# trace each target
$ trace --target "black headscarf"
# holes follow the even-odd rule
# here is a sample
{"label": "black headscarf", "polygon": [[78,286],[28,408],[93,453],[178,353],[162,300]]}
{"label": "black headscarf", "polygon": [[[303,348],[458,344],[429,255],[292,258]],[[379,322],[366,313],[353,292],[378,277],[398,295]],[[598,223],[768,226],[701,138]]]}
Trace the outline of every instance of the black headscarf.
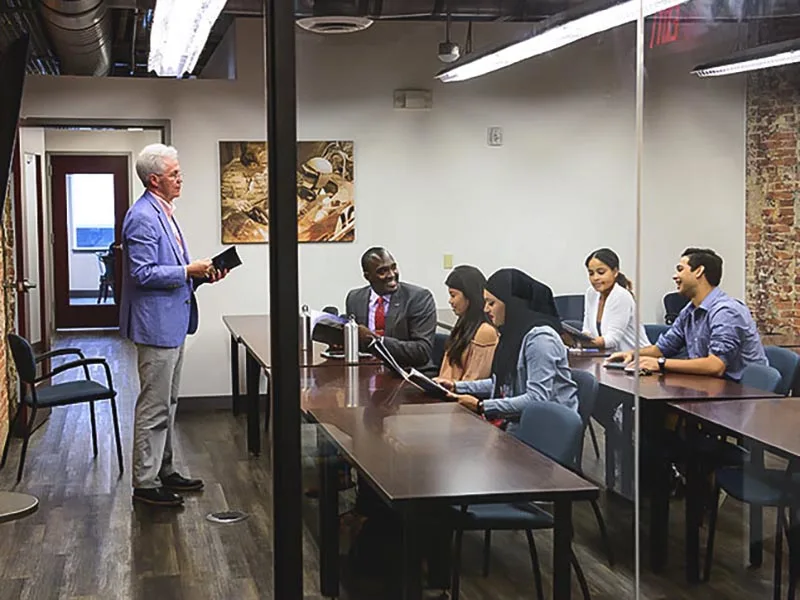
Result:
{"label": "black headscarf", "polygon": [[501,336],[493,359],[492,372],[496,377],[497,388],[512,382],[517,369],[518,358],[523,339],[530,329],[537,326],[549,326],[559,334],[562,330],[560,320],[553,297],[552,290],[546,285],[532,278],[523,272],[513,267],[496,271],[487,281],[486,290],[505,304],[505,322],[499,329]]}
{"label": "black headscarf", "polygon": [[469,346],[481,324],[488,322],[484,309],[483,291],[486,283],[486,278],[480,270],[472,266],[462,265],[454,268],[447,278],[445,283],[448,287],[461,291],[469,302],[468,308],[465,314],[459,317],[445,346],[450,364],[463,369],[462,356]]}

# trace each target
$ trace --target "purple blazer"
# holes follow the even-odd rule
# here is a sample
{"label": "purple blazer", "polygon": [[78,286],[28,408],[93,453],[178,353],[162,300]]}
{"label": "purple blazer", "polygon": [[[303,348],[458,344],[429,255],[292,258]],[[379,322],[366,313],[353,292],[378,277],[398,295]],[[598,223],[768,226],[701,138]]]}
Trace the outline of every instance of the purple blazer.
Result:
{"label": "purple blazer", "polygon": [[186,278],[185,266],[189,264],[190,260],[183,233],[179,230],[184,243],[180,245],[174,235],[167,216],[158,199],[146,191],[128,210],[123,223],[122,238],[123,245],[122,288],[120,314],[120,334],[136,343],[169,348],[182,346],[187,334],[193,333],[197,330],[198,314],[192,281]]}

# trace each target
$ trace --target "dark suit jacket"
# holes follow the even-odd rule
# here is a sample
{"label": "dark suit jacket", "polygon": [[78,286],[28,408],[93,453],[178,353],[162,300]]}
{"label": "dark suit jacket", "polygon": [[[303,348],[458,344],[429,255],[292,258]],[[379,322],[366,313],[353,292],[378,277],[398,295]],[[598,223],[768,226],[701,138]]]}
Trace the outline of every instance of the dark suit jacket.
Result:
{"label": "dark suit jacket", "polygon": [[[431,358],[436,325],[436,309],[434,299],[430,291],[415,285],[401,282],[397,290],[391,297],[390,307],[386,316],[384,343],[386,347],[403,367],[414,367],[423,372],[430,373],[436,370]],[[346,314],[354,316],[358,324],[368,326],[370,286],[349,291],[346,300]]]}

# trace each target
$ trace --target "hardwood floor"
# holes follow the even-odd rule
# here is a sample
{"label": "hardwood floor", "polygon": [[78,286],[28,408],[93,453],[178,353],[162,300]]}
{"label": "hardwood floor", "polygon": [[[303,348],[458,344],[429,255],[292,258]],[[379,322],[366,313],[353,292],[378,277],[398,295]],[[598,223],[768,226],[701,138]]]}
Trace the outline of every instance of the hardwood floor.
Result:
{"label": "hardwood floor", "polygon": [[[185,599],[190,600],[272,598],[271,547],[271,487],[268,456],[249,458],[245,447],[245,422],[226,411],[181,413],[178,418],[176,459],[181,471],[206,480],[205,492],[187,496],[185,508],[179,511],[131,506],[130,465],[133,408],[138,385],[133,348],[112,334],[59,336],[57,346],[81,346],[89,356],[105,356],[111,363],[120,397],[119,403],[126,472],[119,477],[108,405],[98,404],[99,455],[93,460],[88,406],[55,409],[50,419],[31,439],[23,482],[13,485],[21,441],[13,440],[8,466],[0,473],[0,489],[25,491],[40,497],[40,510],[30,517],[0,526],[0,599]],[[714,569],[710,583],[689,587],[683,578],[683,509],[676,501],[671,511],[670,563],[665,573],[657,576],[649,572],[645,555],[642,568],[642,598],[649,600],[709,598],[758,599],[772,596],[772,541],[766,541],[764,565],[758,569],[746,569],[747,511],[730,498],[720,510]],[[575,505],[575,549],[595,599],[634,598],[634,568],[633,505],[605,499],[603,506],[617,560],[613,569],[608,566],[588,502]],[[465,600],[505,600],[536,597],[524,534],[499,532],[493,535],[491,576],[481,576],[482,535],[465,534],[461,597]],[[304,533],[306,598],[318,598],[316,546],[309,527]],[[535,534],[545,581],[545,594],[550,594],[551,534],[544,532]],[[251,515],[243,523],[225,525],[208,522],[205,517],[210,511],[238,509]],[[591,473],[603,472],[587,442],[584,462]],[[341,598],[356,600],[381,598],[373,593],[352,594],[343,589]],[[771,535],[774,512],[765,510],[765,531]],[[305,444],[313,448],[313,430],[304,430]],[[305,499],[307,513],[313,521],[313,501]],[[646,533],[647,513],[643,509],[642,522]],[[576,585],[572,597],[581,598]],[[220,376],[227,376],[228,370],[221,367]],[[306,456],[309,469],[315,461]]]}

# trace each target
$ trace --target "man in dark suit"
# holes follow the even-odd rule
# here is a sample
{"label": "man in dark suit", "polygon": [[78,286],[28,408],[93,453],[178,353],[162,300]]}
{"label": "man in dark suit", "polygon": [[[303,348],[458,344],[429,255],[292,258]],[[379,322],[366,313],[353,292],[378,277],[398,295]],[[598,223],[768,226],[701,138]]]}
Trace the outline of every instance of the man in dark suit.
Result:
{"label": "man in dark suit", "polygon": [[348,315],[353,315],[359,325],[359,341],[364,348],[373,337],[380,337],[389,351],[403,367],[414,367],[424,372],[436,371],[431,359],[436,325],[436,309],[434,299],[430,291],[412,284],[400,282],[398,269],[395,259],[384,247],[372,247],[364,253],[361,260],[363,274],[369,285],[349,292],[346,299],[346,311]]}

